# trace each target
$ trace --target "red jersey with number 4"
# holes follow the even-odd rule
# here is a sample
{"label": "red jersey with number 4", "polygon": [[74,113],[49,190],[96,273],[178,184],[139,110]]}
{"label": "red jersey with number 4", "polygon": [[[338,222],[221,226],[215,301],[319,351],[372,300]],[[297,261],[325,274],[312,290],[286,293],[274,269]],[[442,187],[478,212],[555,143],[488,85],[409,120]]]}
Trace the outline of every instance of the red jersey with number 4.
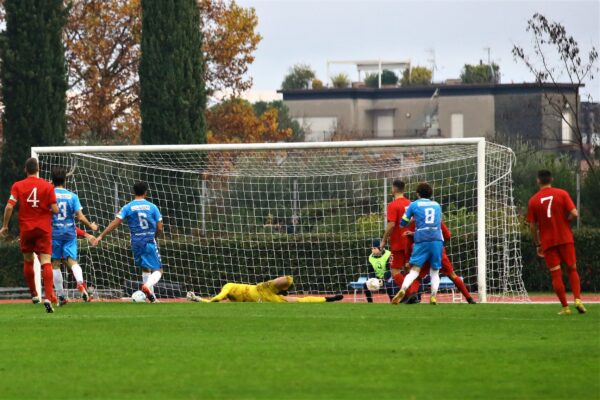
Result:
{"label": "red jersey with number 4", "polygon": [[53,185],[46,181],[40,178],[32,176],[13,184],[9,201],[13,206],[20,202],[19,215],[19,223],[21,232],[29,231],[37,228],[46,232],[52,232],[52,217],[51,204],[57,202]]}
{"label": "red jersey with number 4", "polygon": [[541,245],[543,250],[562,244],[574,243],[572,232],[568,215],[572,210],[576,208],[572,200],[567,192],[561,189],[549,187],[541,189],[530,199],[528,205],[527,220],[531,223],[537,223],[539,228]]}
{"label": "red jersey with number 4", "polygon": [[388,222],[394,222],[394,227],[390,236],[390,251],[406,251],[409,241],[403,234],[406,230],[406,228],[400,228],[400,222],[405,212],[405,209],[412,203],[407,198],[401,197],[389,203],[387,207],[387,218]]}

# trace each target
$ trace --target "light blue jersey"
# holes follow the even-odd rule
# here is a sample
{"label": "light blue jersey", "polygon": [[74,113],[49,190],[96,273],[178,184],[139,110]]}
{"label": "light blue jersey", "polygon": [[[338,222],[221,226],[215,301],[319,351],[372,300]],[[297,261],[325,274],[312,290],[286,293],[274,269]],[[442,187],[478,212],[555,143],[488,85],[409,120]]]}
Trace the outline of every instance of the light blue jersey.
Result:
{"label": "light blue jersey", "polygon": [[145,200],[134,200],[123,207],[121,211],[117,214],[117,218],[121,219],[127,223],[130,229],[132,247],[154,241],[156,234],[158,222],[162,221],[162,217],[157,206],[144,199]]}
{"label": "light blue jersey", "polygon": [[55,191],[59,213],[52,216],[52,239],[54,240],[67,241],[76,239],[75,222],[74,216],[76,212],[81,211],[82,207],[79,199],[77,195],[63,188],[56,188]]}
{"label": "light blue jersey", "polygon": [[132,249],[136,265],[141,268],[153,270],[161,269],[161,261],[159,252],[155,240],[158,222],[162,221],[162,217],[157,206],[144,199],[145,200],[135,200],[127,204],[123,208],[117,215],[118,218],[126,222],[130,228]]}
{"label": "light blue jersey", "polygon": [[437,202],[427,199],[418,199],[410,204],[406,209],[405,213],[400,223],[402,227],[407,226],[412,218],[414,219],[416,228],[414,238],[415,243],[440,241],[443,242],[443,237],[441,229],[442,214],[441,207]]}

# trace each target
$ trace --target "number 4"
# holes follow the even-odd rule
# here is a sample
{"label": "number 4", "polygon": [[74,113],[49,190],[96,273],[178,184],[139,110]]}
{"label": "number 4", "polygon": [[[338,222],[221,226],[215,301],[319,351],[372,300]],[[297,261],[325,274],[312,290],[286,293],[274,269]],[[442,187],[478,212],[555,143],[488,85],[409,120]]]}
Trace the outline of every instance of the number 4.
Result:
{"label": "number 4", "polygon": [[37,187],[34,187],[27,199],[27,202],[30,203],[32,208],[38,208],[38,205],[39,201],[37,198]]}
{"label": "number 4", "polygon": [[545,201],[549,201],[547,209],[547,218],[551,218],[551,208],[553,200],[553,196],[547,196],[549,197],[545,197],[541,198],[541,204],[544,204]]}

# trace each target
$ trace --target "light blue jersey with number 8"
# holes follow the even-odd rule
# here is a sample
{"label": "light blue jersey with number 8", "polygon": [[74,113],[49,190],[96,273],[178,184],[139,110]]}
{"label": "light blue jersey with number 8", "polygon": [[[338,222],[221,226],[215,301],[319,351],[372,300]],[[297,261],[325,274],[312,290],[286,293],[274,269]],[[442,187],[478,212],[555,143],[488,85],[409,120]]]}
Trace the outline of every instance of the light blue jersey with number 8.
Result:
{"label": "light blue jersey with number 8", "polygon": [[117,214],[117,218],[127,222],[130,229],[132,246],[134,249],[139,246],[147,243],[154,242],[158,222],[162,221],[162,217],[157,206],[146,200],[134,200],[124,206],[121,211]]}
{"label": "light blue jersey with number 8", "polygon": [[401,226],[407,226],[411,218],[414,218],[416,228],[414,236],[414,243],[441,241],[443,242],[443,237],[441,229],[442,214],[441,207],[437,202],[427,199],[418,199],[410,204],[407,208],[401,222]]}

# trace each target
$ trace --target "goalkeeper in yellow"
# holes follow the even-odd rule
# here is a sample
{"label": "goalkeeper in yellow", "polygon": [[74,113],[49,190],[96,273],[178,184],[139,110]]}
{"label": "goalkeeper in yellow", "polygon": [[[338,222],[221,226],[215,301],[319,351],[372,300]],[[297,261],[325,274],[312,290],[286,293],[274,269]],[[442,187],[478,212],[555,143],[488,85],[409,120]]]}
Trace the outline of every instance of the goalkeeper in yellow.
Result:
{"label": "goalkeeper in yellow", "polygon": [[276,303],[295,302],[318,303],[339,301],[343,299],[343,295],[339,294],[331,296],[322,297],[318,296],[292,297],[287,295],[287,291],[293,284],[293,277],[289,276],[282,276],[275,279],[255,285],[231,283],[225,284],[217,295],[209,299],[203,299],[191,292],[187,292],[187,300],[197,302],[219,302],[228,300],[232,302],[263,302]]}

